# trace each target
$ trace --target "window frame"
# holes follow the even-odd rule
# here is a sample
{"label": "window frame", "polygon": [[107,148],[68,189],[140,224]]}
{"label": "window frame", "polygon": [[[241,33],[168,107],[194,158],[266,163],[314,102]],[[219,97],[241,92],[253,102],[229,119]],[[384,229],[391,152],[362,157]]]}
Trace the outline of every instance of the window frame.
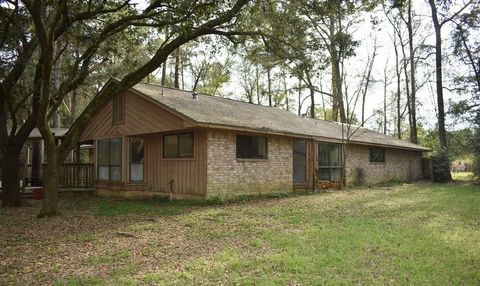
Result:
{"label": "window frame", "polygon": [[[194,159],[195,153],[195,139],[194,132],[179,132],[181,133],[176,133],[164,134],[162,138],[162,158],[167,160],[178,159]],[[192,152],[190,156],[180,156],[180,147],[179,149],[180,143],[179,136],[181,135],[185,135],[188,134],[191,136],[192,147],[191,145],[192,151]],[[167,137],[168,136],[177,136],[177,145],[176,156],[172,157],[167,157],[166,154],[165,150],[166,146],[165,141],[166,143],[165,137]]]}
{"label": "window frame", "polygon": [[[374,146],[370,147],[370,152],[369,161],[372,163],[385,163],[386,161],[386,149],[381,147],[372,147]],[[382,155],[380,160],[377,160],[376,157],[378,156],[374,156],[374,152],[375,150],[377,151],[381,151]]]}
{"label": "window frame", "polygon": [[[128,138],[128,146],[129,150],[128,157],[128,173],[129,183],[134,184],[141,184],[145,183],[145,141],[143,137],[141,136],[133,136]],[[143,148],[143,162],[141,163],[132,163],[132,143],[134,138],[136,139],[140,139],[142,140]],[[138,165],[142,164],[142,180],[132,180],[132,175],[131,177],[132,171],[132,164]]]}
{"label": "window frame", "polygon": [[[268,138],[264,136],[252,135],[240,134],[236,134],[235,142],[236,147],[235,154],[237,160],[268,160],[269,156],[268,155],[269,148],[268,147]],[[261,138],[265,140],[265,147],[264,151],[265,155],[264,157],[255,156],[251,155],[253,154],[253,138]],[[239,137],[250,138],[249,145],[249,157],[239,157],[239,152],[238,148],[239,144]]]}
{"label": "window frame", "polygon": [[[96,179],[97,181],[108,182],[122,182],[123,180],[123,167],[124,163],[123,154],[124,142],[122,141],[124,141],[122,137],[115,137],[117,138],[112,138],[98,139],[96,145]],[[120,159],[121,164],[119,165],[112,165],[111,161],[111,144],[112,140],[119,140],[120,142],[120,155],[121,161]],[[99,150],[100,152],[99,144],[100,146],[100,141],[108,141],[108,165],[106,165],[100,164],[98,159],[99,157]],[[120,179],[116,180],[112,180],[111,178],[112,170],[111,172],[112,167],[120,167]],[[108,179],[103,179],[99,178],[99,175],[100,167],[108,167]]]}
{"label": "window frame", "polygon": [[[317,181],[328,182],[341,182],[342,180],[344,168],[343,163],[343,144],[339,143],[329,142],[317,142],[317,170],[316,174],[317,178]],[[320,145],[324,145],[328,146],[329,150],[328,157],[328,161],[329,161],[328,165],[320,165]],[[330,161],[331,159],[330,153],[332,150],[332,146],[338,146],[339,148],[339,165],[331,165]],[[332,180],[332,171],[334,170],[340,170],[340,178],[337,180]],[[320,179],[320,173],[323,169],[323,171],[328,170],[328,175],[329,179],[328,180]]]}
{"label": "window frame", "polygon": [[[112,125],[119,125],[124,124],[125,120],[125,99],[124,92],[121,92],[113,97],[112,102]],[[118,116],[115,115],[118,114]]]}

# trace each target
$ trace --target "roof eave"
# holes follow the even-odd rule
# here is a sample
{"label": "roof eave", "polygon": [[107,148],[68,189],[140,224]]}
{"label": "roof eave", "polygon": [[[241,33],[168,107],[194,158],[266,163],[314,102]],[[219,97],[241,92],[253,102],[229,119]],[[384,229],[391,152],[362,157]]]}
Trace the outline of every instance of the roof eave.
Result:
{"label": "roof eave", "polygon": [[[281,136],[286,136],[298,138],[311,139],[318,141],[333,142],[340,143],[344,143],[345,140],[334,138],[318,136],[296,133],[287,132],[283,132],[265,129],[260,129],[243,127],[231,125],[220,124],[200,122],[198,124],[199,127],[208,128],[227,130],[231,130],[247,132],[267,134]],[[359,145],[376,146],[397,149],[424,152],[431,151],[430,149],[422,147],[417,148],[413,147],[392,145],[375,143],[354,140],[350,140],[351,144]]]}

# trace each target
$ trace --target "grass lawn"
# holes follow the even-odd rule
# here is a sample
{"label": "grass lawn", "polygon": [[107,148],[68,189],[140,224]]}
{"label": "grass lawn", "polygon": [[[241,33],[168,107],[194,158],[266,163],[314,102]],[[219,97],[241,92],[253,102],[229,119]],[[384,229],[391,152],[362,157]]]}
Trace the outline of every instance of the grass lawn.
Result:
{"label": "grass lawn", "polygon": [[386,285],[480,285],[480,185],[462,183],[442,185],[420,183],[394,186],[356,189],[281,198],[262,199],[219,205],[183,202],[170,204],[157,201],[132,202],[90,198],[62,199],[63,217],[37,221],[34,217],[40,207],[37,201],[26,207],[0,210],[0,285],[52,284],[57,285],[163,285],[231,284],[240,285],[329,285],[347,284]]}

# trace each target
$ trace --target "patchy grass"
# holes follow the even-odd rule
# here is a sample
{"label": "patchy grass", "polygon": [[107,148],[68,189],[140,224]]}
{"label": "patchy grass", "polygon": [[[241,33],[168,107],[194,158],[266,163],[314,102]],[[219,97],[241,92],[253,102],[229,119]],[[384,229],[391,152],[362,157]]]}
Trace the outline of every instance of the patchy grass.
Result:
{"label": "patchy grass", "polygon": [[182,212],[181,206],[175,205],[168,205],[164,203],[159,208],[159,204],[152,201],[126,201],[122,200],[118,201],[112,201],[102,200],[97,206],[96,215],[101,216],[114,216],[134,214],[145,215],[163,216],[176,215]]}
{"label": "patchy grass", "polygon": [[40,205],[33,201],[31,206],[12,209],[0,209],[0,285],[52,284],[57,285],[193,285],[197,284],[218,285],[328,285],[347,284],[390,285],[394,284],[425,285],[476,285],[480,283],[480,186],[471,184],[433,184],[420,183],[346,190],[309,195],[265,198],[242,198],[235,202],[224,203],[215,197],[209,201],[168,203],[158,200],[136,202],[100,199],[62,200],[63,217],[37,221],[34,217]]}

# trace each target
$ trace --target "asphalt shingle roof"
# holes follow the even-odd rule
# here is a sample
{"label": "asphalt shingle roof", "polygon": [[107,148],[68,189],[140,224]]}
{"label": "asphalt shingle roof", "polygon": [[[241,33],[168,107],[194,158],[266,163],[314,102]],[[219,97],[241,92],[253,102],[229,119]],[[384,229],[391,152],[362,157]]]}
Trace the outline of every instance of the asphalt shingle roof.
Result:
{"label": "asphalt shingle roof", "polygon": [[[189,118],[200,125],[214,125],[220,128],[226,128],[231,127],[245,129],[260,132],[270,132],[302,137],[312,137],[326,140],[330,139],[334,141],[342,140],[342,124],[335,122],[301,117],[291,112],[277,108],[257,105],[235,100],[201,94],[194,100],[191,92],[187,91],[163,87],[159,85],[140,83],[135,85],[133,89],[151,98],[174,111]],[[354,143],[394,147],[395,148],[428,151],[429,149],[410,142],[391,137],[366,128],[358,127],[350,127],[350,140]],[[344,138],[348,137],[346,124],[344,126]]]}

